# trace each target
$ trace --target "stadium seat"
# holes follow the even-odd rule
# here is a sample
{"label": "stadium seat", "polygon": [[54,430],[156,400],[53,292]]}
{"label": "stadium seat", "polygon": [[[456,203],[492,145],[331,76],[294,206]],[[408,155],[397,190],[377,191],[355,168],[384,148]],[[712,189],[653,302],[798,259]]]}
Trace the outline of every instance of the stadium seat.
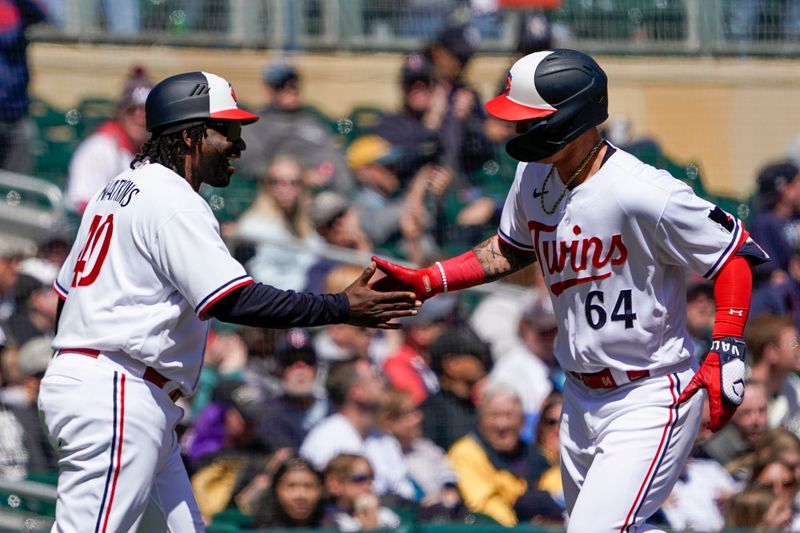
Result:
{"label": "stadium seat", "polygon": [[56,184],[63,186],[66,181],[69,163],[73,153],[79,142],[80,138],[77,126],[77,120],[69,120],[67,113],[38,98],[31,98],[30,113],[36,125],[36,136],[31,148],[35,162],[35,174],[39,177],[45,178]]}
{"label": "stadium seat", "polygon": [[206,186],[202,187],[200,192],[206,199],[220,222],[231,222],[236,220],[252,203],[256,195],[256,191],[257,185],[255,181],[238,176],[234,176],[227,188],[217,188]]}
{"label": "stadium seat", "polygon": [[80,115],[78,125],[80,137],[83,138],[94,132],[97,127],[114,116],[116,112],[116,103],[112,100],[106,98],[94,97],[82,99],[77,108]]}

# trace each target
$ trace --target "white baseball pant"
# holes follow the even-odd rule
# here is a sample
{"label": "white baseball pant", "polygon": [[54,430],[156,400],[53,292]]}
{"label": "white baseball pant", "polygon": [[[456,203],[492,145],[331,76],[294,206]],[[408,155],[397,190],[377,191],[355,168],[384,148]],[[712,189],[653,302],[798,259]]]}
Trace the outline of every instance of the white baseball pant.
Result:
{"label": "white baseball pant", "polygon": [[660,531],[644,522],[659,509],[670,493],[693,446],[699,427],[705,394],[698,394],[679,406],[676,399],[695,373],[687,363],[669,373],[652,376],[628,383],[614,389],[591,389],[570,375],[565,385],[560,434],[561,464],[564,493],[569,516],[567,533],[618,533]]}
{"label": "white baseball pant", "polygon": [[179,451],[175,429],[183,413],[162,389],[141,378],[144,366],[132,361],[126,365],[118,356],[113,360],[101,354],[97,359],[78,354],[62,353],[53,360],[42,380],[39,397],[40,414],[59,456],[58,494],[53,532],[174,532],[203,532],[204,526]]}

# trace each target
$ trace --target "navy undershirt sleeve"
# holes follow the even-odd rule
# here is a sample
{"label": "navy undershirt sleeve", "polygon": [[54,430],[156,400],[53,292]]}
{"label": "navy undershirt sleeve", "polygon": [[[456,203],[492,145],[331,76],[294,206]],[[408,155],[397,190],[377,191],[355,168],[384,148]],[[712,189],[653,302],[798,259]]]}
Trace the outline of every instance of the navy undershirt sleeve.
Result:
{"label": "navy undershirt sleeve", "polygon": [[215,303],[205,313],[219,320],[248,326],[272,328],[309,327],[335,323],[343,323],[347,321],[350,313],[349,303],[345,294],[321,294],[301,293],[290,290],[283,290],[261,283],[252,283],[230,293]]}

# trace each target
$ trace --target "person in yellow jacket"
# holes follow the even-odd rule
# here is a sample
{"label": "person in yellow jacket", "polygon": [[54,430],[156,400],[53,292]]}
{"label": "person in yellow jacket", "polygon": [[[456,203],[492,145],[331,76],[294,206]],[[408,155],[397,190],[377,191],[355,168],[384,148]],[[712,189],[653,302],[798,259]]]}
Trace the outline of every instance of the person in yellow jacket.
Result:
{"label": "person in yellow jacket", "polygon": [[462,437],[449,450],[448,457],[458,477],[458,487],[469,511],[486,515],[505,526],[512,526],[524,521],[562,523],[562,511],[549,494],[537,488],[540,475],[550,467],[540,454],[520,440],[520,433],[523,423],[523,412],[519,397],[510,386],[502,383],[492,383],[483,390],[478,403],[477,418],[477,431]]}

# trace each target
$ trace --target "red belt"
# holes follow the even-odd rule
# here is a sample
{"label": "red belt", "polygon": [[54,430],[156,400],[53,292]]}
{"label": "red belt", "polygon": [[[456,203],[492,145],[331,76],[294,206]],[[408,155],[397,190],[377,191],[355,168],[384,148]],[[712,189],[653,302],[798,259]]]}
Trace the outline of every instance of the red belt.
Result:
{"label": "red belt", "polygon": [[[613,376],[610,369],[605,369],[601,371],[593,373],[588,373],[570,372],[570,374],[580,380],[588,387],[594,389],[607,389],[616,388],[619,386]],[[650,376],[650,371],[646,370],[633,370],[625,372],[629,382],[635,381]]]}
{"label": "red belt", "polygon": [[[164,376],[152,367],[147,366],[142,377],[146,381],[152,383],[162,389],[170,380]],[[65,353],[73,353],[91,357],[96,359],[100,354],[99,350],[84,348],[71,348],[57,350],[55,355],[58,356]],[[174,401],[176,401],[182,397],[182,393],[178,388],[169,393],[169,397]]]}

